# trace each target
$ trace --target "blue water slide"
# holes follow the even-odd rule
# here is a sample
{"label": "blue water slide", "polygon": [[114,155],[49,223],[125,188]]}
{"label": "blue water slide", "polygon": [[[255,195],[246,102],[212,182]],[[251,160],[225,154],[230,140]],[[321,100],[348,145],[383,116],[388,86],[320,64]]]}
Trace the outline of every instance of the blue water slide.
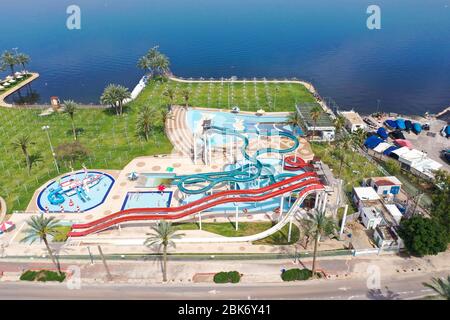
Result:
{"label": "blue water slide", "polygon": [[[263,179],[268,179],[270,183],[274,183],[288,177],[295,175],[291,173],[274,176],[270,164],[263,164],[257,157],[263,154],[272,153],[284,154],[295,151],[300,144],[298,139],[291,133],[283,131],[277,131],[275,135],[268,132],[262,133],[257,130],[238,131],[233,129],[211,126],[209,130],[217,131],[221,134],[235,136],[243,141],[241,151],[247,163],[233,170],[221,172],[215,172],[176,176],[173,183],[183,192],[187,194],[198,194],[207,192],[217,184],[234,182],[239,183],[251,182],[258,178]],[[255,133],[264,136],[268,136],[277,135],[288,138],[294,142],[293,146],[285,149],[268,148],[264,148],[257,150],[252,157],[246,152],[249,144],[249,139],[243,133]],[[208,183],[204,187],[196,189],[191,189],[186,187],[200,183]]]}
{"label": "blue water slide", "polygon": [[64,196],[62,194],[62,189],[63,188],[59,187],[57,189],[51,190],[47,198],[51,205],[61,205],[65,200]]}

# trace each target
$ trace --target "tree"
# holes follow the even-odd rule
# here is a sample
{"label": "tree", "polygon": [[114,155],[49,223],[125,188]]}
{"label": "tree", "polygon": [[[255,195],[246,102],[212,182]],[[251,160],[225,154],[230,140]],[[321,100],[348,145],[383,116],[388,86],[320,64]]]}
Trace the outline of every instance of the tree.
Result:
{"label": "tree", "polygon": [[293,111],[295,112],[290,113],[287,119],[287,123],[294,127],[300,125],[300,120],[301,120],[298,112],[297,111]]}
{"label": "tree", "polygon": [[2,65],[10,67],[12,76],[14,76],[14,66],[18,64],[17,58],[16,57],[13,53],[5,50],[0,58],[1,62]]}
{"label": "tree", "polygon": [[317,123],[321,116],[323,112],[323,109],[319,106],[317,105],[313,107],[310,112],[311,118],[313,121],[314,122],[313,137],[315,136],[316,132]]}
{"label": "tree", "polygon": [[309,220],[309,230],[313,236],[314,242],[313,260],[312,267],[312,273],[315,277],[316,266],[316,262],[318,242],[319,242],[321,237],[335,234],[337,229],[337,225],[331,217],[327,217],[325,211],[314,210],[314,213],[305,219]]}
{"label": "tree", "polygon": [[73,141],[75,142],[68,143],[64,143],[56,147],[55,150],[56,156],[58,160],[64,161],[68,161],[72,164],[73,162],[77,160],[81,160],[85,158],[89,155],[89,152],[87,148],[78,141]]}
{"label": "tree", "polygon": [[185,234],[175,234],[176,230],[173,228],[171,223],[164,220],[162,220],[155,226],[151,228],[155,233],[148,233],[149,237],[145,240],[144,245],[148,247],[154,246],[154,245],[158,246],[158,251],[163,246],[163,281],[166,282],[167,280],[167,247],[171,246],[175,247],[175,243],[173,240],[181,238]]}
{"label": "tree", "polygon": [[29,56],[23,53],[20,53],[16,55],[16,60],[18,65],[19,63],[22,67],[22,71],[25,72],[26,72],[26,65],[29,64],[30,60],[31,60]]}
{"label": "tree", "polygon": [[175,95],[175,90],[172,88],[170,87],[166,89],[163,94],[165,96],[169,99],[169,103],[171,107],[172,106],[174,101]]}
{"label": "tree", "polygon": [[402,220],[399,227],[399,236],[403,239],[405,246],[411,254],[418,256],[431,255],[435,255],[446,250],[447,248],[447,236],[445,227],[440,224],[439,222],[434,219],[426,218],[422,216],[414,216],[411,218],[406,220]]}
{"label": "tree", "polygon": [[64,103],[64,112],[69,115],[70,119],[71,119],[72,129],[74,140],[77,140],[77,135],[74,120],[75,111],[77,110],[78,106],[79,105],[72,100],[66,100],[62,103]]}
{"label": "tree", "polygon": [[162,54],[159,50],[159,46],[155,46],[149,50],[146,54],[139,59],[137,64],[139,68],[143,69],[148,71],[152,77],[159,75],[167,75],[169,72],[169,66],[170,64],[169,59],[166,55]]}
{"label": "tree", "polygon": [[431,217],[439,222],[443,226],[446,228],[447,237],[450,243],[450,174],[442,170],[440,170],[435,173],[435,189],[432,195]]}
{"label": "tree", "polygon": [[427,283],[423,283],[424,286],[429,288],[436,292],[440,297],[446,300],[450,300],[450,275],[446,277],[448,278],[447,279],[443,278],[437,278],[433,277],[432,279],[432,283],[431,284]]}
{"label": "tree", "polygon": [[359,128],[357,130],[352,133],[352,136],[353,144],[358,147],[361,147],[365,140],[367,135],[365,131],[363,129]]}
{"label": "tree", "polygon": [[53,217],[45,217],[41,214],[42,215],[30,217],[32,218],[26,222],[29,227],[25,232],[26,236],[20,242],[27,242],[32,243],[36,241],[36,240],[43,241],[50,257],[57,269],[59,274],[62,275],[61,269],[59,264],[56,259],[49,245],[48,240],[48,236],[54,236],[59,233],[58,227],[59,229],[61,226],[60,222]]}
{"label": "tree", "polygon": [[146,106],[142,106],[137,116],[137,121],[136,125],[137,133],[142,136],[143,136],[146,141],[148,141],[149,135],[151,131],[157,117],[158,113],[156,109],[145,105]]}
{"label": "tree", "polygon": [[340,115],[336,117],[333,122],[334,125],[337,133],[340,134],[343,129],[345,125],[345,121],[346,121],[345,117],[341,115]]}
{"label": "tree", "polygon": [[31,166],[32,164],[28,150],[29,146],[35,144],[30,138],[27,134],[22,134],[12,142],[14,148],[19,149],[21,149],[22,152],[25,157],[27,168],[29,173],[31,170]]}
{"label": "tree", "polygon": [[107,105],[109,104],[111,107],[115,109],[117,115],[123,115],[123,106],[124,100],[131,98],[131,94],[127,88],[123,86],[114,84],[109,84],[104,90],[102,95],[100,99],[101,103]]}
{"label": "tree", "polygon": [[348,135],[343,135],[337,142],[337,147],[338,147],[337,151],[337,155],[340,161],[339,169],[338,174],[338,178],[341,178],[342,169],[343,163],[344,163],[346,159],[346,155],[349,151],[352,145],[352,137]]}
{"label": "tree", "polygon": [[182,95],[184,99],[185,103],[185,107],[188,108],[189,105],[190,91],[189,89],[185,89],[182,91]]}

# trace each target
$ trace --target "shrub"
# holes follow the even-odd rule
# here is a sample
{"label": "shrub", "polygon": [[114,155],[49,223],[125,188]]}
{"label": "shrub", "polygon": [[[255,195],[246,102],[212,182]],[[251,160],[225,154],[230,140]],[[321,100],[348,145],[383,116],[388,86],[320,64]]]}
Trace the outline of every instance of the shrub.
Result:
{"label": "shrub", "polygon": [[401,168],[400,164],[396,161],[391,159],[389,159],[385,161],[385,169],[392,175],[397,175],[401,172]]}
{"label": "shrub", "polygon": [[72,162],[76,160],[84,159],[85,158],[89,155],[89,150],[83,145],[80,142],[76,141],[75,142],[67,143],[62,144],[56,147],[55,151],[58,159],[64,161],[68,161]]}
{"label": "shrub", "polygon": [[289,281],[306,280],[312,277],[312,271],[308,269],[304,269],[294,268],[295,269],[291,269],[287,270],[281,274],[281,277],[283,281]]}
{"label": "shrub", "polygon": [[230,271],[232,272],[220,272],[215,274],[214,277],[214,282],[217,283],[237,283],[240,281],[241,275],[239,272],[235,271]]}
{"label": "shrub", "polygon": [[23,272],[21,276],[20,275],[20,280],[25,281],[34,281],[36,277],[37,273],[36,271],[26,270],[28,271]]}
{"label": "shrub", "polygon": [[53,281],[62,282],[66,279],[66,274],[62,272],[62,275],[59,275],[59,273],[52,271],[47,270],[35,271],[28,270],[21,274],[20,280],[25,281],[38,281],[42,282]]}

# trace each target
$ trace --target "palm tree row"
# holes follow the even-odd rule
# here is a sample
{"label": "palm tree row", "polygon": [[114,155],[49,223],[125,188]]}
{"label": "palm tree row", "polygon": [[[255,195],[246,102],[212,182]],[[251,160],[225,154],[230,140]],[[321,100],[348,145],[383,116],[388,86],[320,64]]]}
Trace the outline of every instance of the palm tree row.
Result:
{"label": "palm tree row", "polygon": [[11,71],[11,75],[14,76],[15,71],[14,67],[17,65],[21,65],[22,67],[22,71],[26,73],[26,66],[30,61],[30,57],[27,55],[23,53],[18,53],[16,54],[12,52],[8,51],[4,51],[0,57],[0,69],[5,69],[9,67]]}
{"label": "palm tree row", "polygon": [[170,63],[169,58],[164,54],[159,51],[159,46],[155,46],[149,50],[146,54],[139,59],[137,63],[138,67],[149,72],[152,77],[157,76],[165,76],[169,73],[169,69]]}

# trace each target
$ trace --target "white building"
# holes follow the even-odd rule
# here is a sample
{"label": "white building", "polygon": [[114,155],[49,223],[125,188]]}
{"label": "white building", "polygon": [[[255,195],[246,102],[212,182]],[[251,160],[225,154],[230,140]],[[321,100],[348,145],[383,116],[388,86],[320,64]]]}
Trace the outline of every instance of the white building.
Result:
{"label": "white building", "polygon": [[376,207],[370,206],[372,207],[362,207],[360,210],[360,217],[363,224],[367,229],[373,229],[375,228],[383,221],[383,217],[380,211],[375,208]]}
{"label": "white building", "polygon": [[371,187],[380,195],[391,195],[389,194],[395,195],[399,194],[401,189],[402,184],[400,180],[394,176],[389,176],[387,177],[374,177],[370,178],[366,181],[366,185]]}
{"label": "white building", "polygon": [[404,245],[403,241],[399,236],[394,229],[394,228],[384,225],[379,225],[381,226],[376,227],[374,231],[374,240],[378,247],[381,248],[393,248],[400,249],[404,247]]}
{"label": "white building", "polygon": [[356,206],[360,209],[365,206],[370,206],[370,203],[378,203],[381,198],[380,197],[376,191],[371,187],[354,187],[353,190],[353,194],[352,198]]}
{"label": "white building", "polygon": [[343,116],[345,119],[345,127],[352,133],[358,130],[359,129],[366,130],[367,126],[366,124],[358,113],[352,110],[353,111],[342,111],[338,113]]}

